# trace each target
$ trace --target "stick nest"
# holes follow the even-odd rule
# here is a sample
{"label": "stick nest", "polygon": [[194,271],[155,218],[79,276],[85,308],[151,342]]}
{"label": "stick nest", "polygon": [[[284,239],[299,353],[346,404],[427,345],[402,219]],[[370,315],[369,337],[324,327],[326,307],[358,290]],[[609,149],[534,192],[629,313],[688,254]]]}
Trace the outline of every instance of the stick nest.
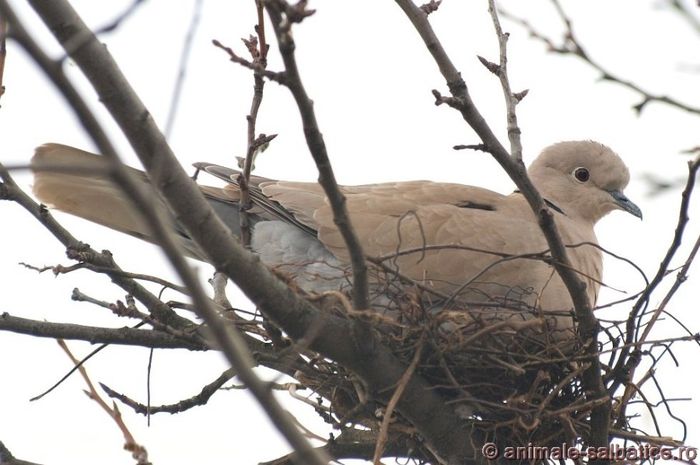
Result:
{"label": "stick nest", "polygon": [[[581,376],[589,363],[583,349],[585,344],[576,336],[572,313],[546,314],[516,302],[495,308],[482,305],[433,310],[420,298],[403,295],[400,302],[394,301],[385,314],[353,311],[343,294],[333,292],[323,298],[322,307],[333,314],[370,321],[373,327],[378,328],[381,340],[409,366],[420,346],[421,357],[415,371],[428,380],[465,420],[473,423],[475,445],[488,440],[501,446],[543,446],[580,445],[588,435],[591,409],[608,399],[594,398],[582,390]],[[349,428],[360,428],[378,432],[385,406],[374,402],[350,372],[332,361],[310,355],[309,362],[315,369],[297,376],[300,383],[320,394],[317,411],[328,421],[343,431]],[[614,398],[610,428],[629,444],[650,444],[674,446],[681,444],[669,438],[644,434],[628,425],[632,416],[624,413],[633,396]],[[419,435],[400,414],[394,413],[388,437],[411,437],[424,459],[430,461],[430,452],[421,448]],[[621,323],[617,322],[600,332],[599,348],[615,346],[620,342],[610,335]],[[329,404],[324,409],[321,397]]]}

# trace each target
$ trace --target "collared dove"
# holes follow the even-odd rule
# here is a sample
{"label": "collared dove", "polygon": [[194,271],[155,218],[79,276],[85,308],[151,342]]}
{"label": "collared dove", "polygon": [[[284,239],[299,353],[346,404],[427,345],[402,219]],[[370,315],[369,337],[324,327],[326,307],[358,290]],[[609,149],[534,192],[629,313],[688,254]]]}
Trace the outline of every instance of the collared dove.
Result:
{"label": "collared dove", "polygon": [[[532,257],[549,249],[527,201],[518,191],[506,196],[478,187],[426,181],[412,181],[342,187],[355,231],[367,256],[381,260],[387,267],[452,300],[484,304],[519,302],[553,313],[570,311],[573,303],[565,286],[550,264]],[[531,165],[527,173],[551,209],[572,264],[586,284],[591,305],[595,305],[602,274],[602,258],[593,228],[597,221],[616,208],[641,218],[641,210],[622,193],[629,180],[628,168],[610,148],[593,141],[560,142],[545,149]],[[282,181],[253,177],[250,188],[254,207],[249,214],[253,225],[252,248],[265,264],[289,275],[301,289],[314,292],[348,288],[348,254],[341,236],[333,222],[331,209],[319,184]],[[36,170],[33,193],[45,204],[137,237],[148,239],[149,229],[121,191],[107,177],[85,169],[72,172],[65,170]],[[195,166],[227,182],[224,188],[202,186],[202,191],[220,217],[235,235],[239,233],[237,171],[201,162]],[[39,146],[31,163],[35,166],[89,166],[103,161],[99,156],[57,143]],[[195,257],[202,255],[181,230],[186,249]],[[380,296],[384,288],[375,282],[374,292]],[[144,174],[134,169],[133,174],[146,182]],[[164,203],[158,202],[163,213],[167,211]]]}

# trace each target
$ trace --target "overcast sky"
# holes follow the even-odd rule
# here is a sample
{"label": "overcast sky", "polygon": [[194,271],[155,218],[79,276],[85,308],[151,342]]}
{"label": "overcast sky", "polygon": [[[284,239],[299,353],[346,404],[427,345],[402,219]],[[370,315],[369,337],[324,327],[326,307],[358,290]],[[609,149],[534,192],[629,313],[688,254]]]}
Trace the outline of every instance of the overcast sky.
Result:
{"label": "overcast sky", "polygon": [[[311,2],[318,12],[294,30],[303,81],[314,103],[338,180],[345,184],[421,179],[479,185],[508,194],[513,184],[487,154],[452,150],[453,145],[479,142],[454,109],[434,106],[431,88],[447,93],[444,82],[409,22],[392,1]],[[644,222],[617,211],[602,221],[597,230],[601,245],[636,262],[649,276],[654,274],[673,234],[680,196],[679,188],[652,198],[643,177],[649,173],[669,181],[685,177],[687,167],[681,151],[698,145],[698,117],[660,104],[650,104],[639,118],[631,108],[641,97],[617,85],[598,81],[599,74],[575,58],[550,54],[515,24],[503,22],[511,34],[509,63],[513,90],[530,89],[518,110],[526,161],[530,162],[543,147],[560,140],[594,139],[613,147],[629,165],[633,177],[626,194],[644,210]],[[82,381],[75,376],[42,401],[29,403],[28,399],[55,383],[71,366],[54,341],[0,332],[0,439],[20,458],[47,464],[130,464],[118,430],[82,392]],[[170,143],[184,166],[203,160],[231,166],[245,152],[246,118],[252,91],[252,76],[210,44],[214,38],[245,53],[239,38],[250,35],[254,21],[253,0],[230,2],[205,0]],[[668,94],[699,107],[700,34],[674,12],[660,7],[662,0],[563,2],[588,53],[618,74],[657,94]],[[98,307],[69,300],[73,287],[107,302],[123,298],[122,292],[102,277],[83,271],[57,277],[24,269],[19,261],[38,266],[69,263],[60,244],[15,204],[0,203],[0,312],[42,320],[121,327],[125,324]],[[155,464],[250,463],[276,458],[289,450],[249,396],[239,390],[218,393],[208,405],[175,416],[155,415],[149,428],[144,418],[121,408],[128,424]],[[193,1],[149,0],[115,31],[100,36],[161,127],[167,119],[183,41],[193,12]],[[92,150],[91,142],[55,89],[17,46],[9,42],[5,74],[6,93],[0,102],[0,161],[9,165],[25,165],[37,145],[58,142]],[[497,45],[484,0],[446,0],[430,20],[469,86],[473,98],[502,141],[506,142],[503,98],[498,80],[478,63],[476,54],[497,60]],[[304,142],[298,115],[287,89],[268,83],[257,129],[280,135],[258,161],[255,173],[268,177],[312,181],[317,174]],[[218,353],[157,352],[154,356],[151,386],[152,404],[170,403],[192,396],[227,367]],[[110,249],[123,269],[175,279],[157,248],[58,212],[57,218],[80,239],[99,249]],[[148,350],[110,346],[87,364],[93,378],[135,398],[145,399]],[[698,347],[689,343],[673,346],[680,368],[666,360],[657,372],[668,398],[695,397]],[[502,6],[529,19],[536,27],[558,39],[563,29],[548,0],[511,1]],[[73,62],[63,66],[104,123],[127,163],[138,166],[136,158]],[[132,1],[81,1],[72,2],[88,25],[96,29],[114,20]],[[700,282],[691,268],[691,276],[669,308],[695,333],[700,327],[696,293]],[[604,282],[632,294],[644,284],[631,267],[606,258]],[[24,2],[13,1],[37,39],[57,59],[62,51]],[[699,399],[673,405],[689,425],[688,445],[700,445],[700,421],[688,414],[700,407]],[[673,266],[679,266],[700,231],[697,201],[692,202],[686,242]],[[288,403],[300,420],[323,437],[329,433],[311,409]],[[679,436],[683,429],[659,411],[663,435]],[[652,339],[683,334],[677,326],[663,322]],[[71,341],[76,356],[89,353],[92,345]],[[281,70],[277,49],[272,44],[269,69]],[[15,172],[18,182],[28,190],[32,180],[25,171]],[[605,289],[600,302],[620,299],[620,293]],[[212,269],[197,262],[203,280],[210,276]],[[643,418],[638,425],[652,431],[651,424]],[[625,315],[630,307],[618,307],[616,316]],[[242,297],[233,291],[230,296],[240,305]],[[658,292],[651,305],[657,305],[664,293]],[[648,396],[659,399],[649,385]]]}

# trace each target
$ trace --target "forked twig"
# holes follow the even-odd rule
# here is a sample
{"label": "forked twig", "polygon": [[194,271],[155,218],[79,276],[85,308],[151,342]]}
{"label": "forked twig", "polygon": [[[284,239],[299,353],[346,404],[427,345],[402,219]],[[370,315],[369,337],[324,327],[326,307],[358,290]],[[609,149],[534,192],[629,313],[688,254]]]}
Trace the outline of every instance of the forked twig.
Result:
{"label": "forked twig", "polygon": [[99,396],[84,366],[80,364],[79,360],[75,358],[65,342],[61,338],[56,341],[78,369],[88,388],[84,391],[87,396],[98,404],[112,419],[121,431],[125,441],[124,448],[132,453],[132,457],[137,460],[137,465],[150,465],[146,448],[137,442],[124,422],[117,405],[114,402],[111,407]]}
{"label": "forked twig", "polygon": [[700,108],[688,104],[668,96],[649,92],[637,84],[614,73],[605,67],[588,53],[574,32],[571,19],[567,16],[559,0],[552,0],[553,5],[566,30],[561,43],[557,44],[554,40],[537,30],[531,23],[504,10],[499,8],[500,14],[523,27],[531,36],[545,44],[549,51],[560,54],[576,56],[600,73],[602,80],[616,83],[633,91],[641,96],[642,100],[632,107],[637,113],[641,113],[648,103],[655,102],[664,103],[692,114],[700,115]]}

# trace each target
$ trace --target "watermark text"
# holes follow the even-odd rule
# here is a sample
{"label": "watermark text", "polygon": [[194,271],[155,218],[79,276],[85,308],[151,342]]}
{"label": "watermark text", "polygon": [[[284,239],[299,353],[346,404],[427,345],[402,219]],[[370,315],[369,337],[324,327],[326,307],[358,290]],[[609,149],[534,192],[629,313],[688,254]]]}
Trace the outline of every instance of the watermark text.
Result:
{"label": "watermark text", "polygon": [[495,443],[486,442],[481,451],[483,456],[490,460],[501,458],[509,460],[542,460],[546,459],[557,460],[577,460],[585,458],[592,460],[632,461],[647,460],[674,460],[694,462],[698,455],[697,448],[681,446],[673,448],[671,447],[646,444],[632,447],[626,447],[616,444],[612,444],[607,447],[590,447],[582,449],[564,444],[552,447],[542,446],[537,446],[530,444],[526,446],[507,446],[500,449]]}

